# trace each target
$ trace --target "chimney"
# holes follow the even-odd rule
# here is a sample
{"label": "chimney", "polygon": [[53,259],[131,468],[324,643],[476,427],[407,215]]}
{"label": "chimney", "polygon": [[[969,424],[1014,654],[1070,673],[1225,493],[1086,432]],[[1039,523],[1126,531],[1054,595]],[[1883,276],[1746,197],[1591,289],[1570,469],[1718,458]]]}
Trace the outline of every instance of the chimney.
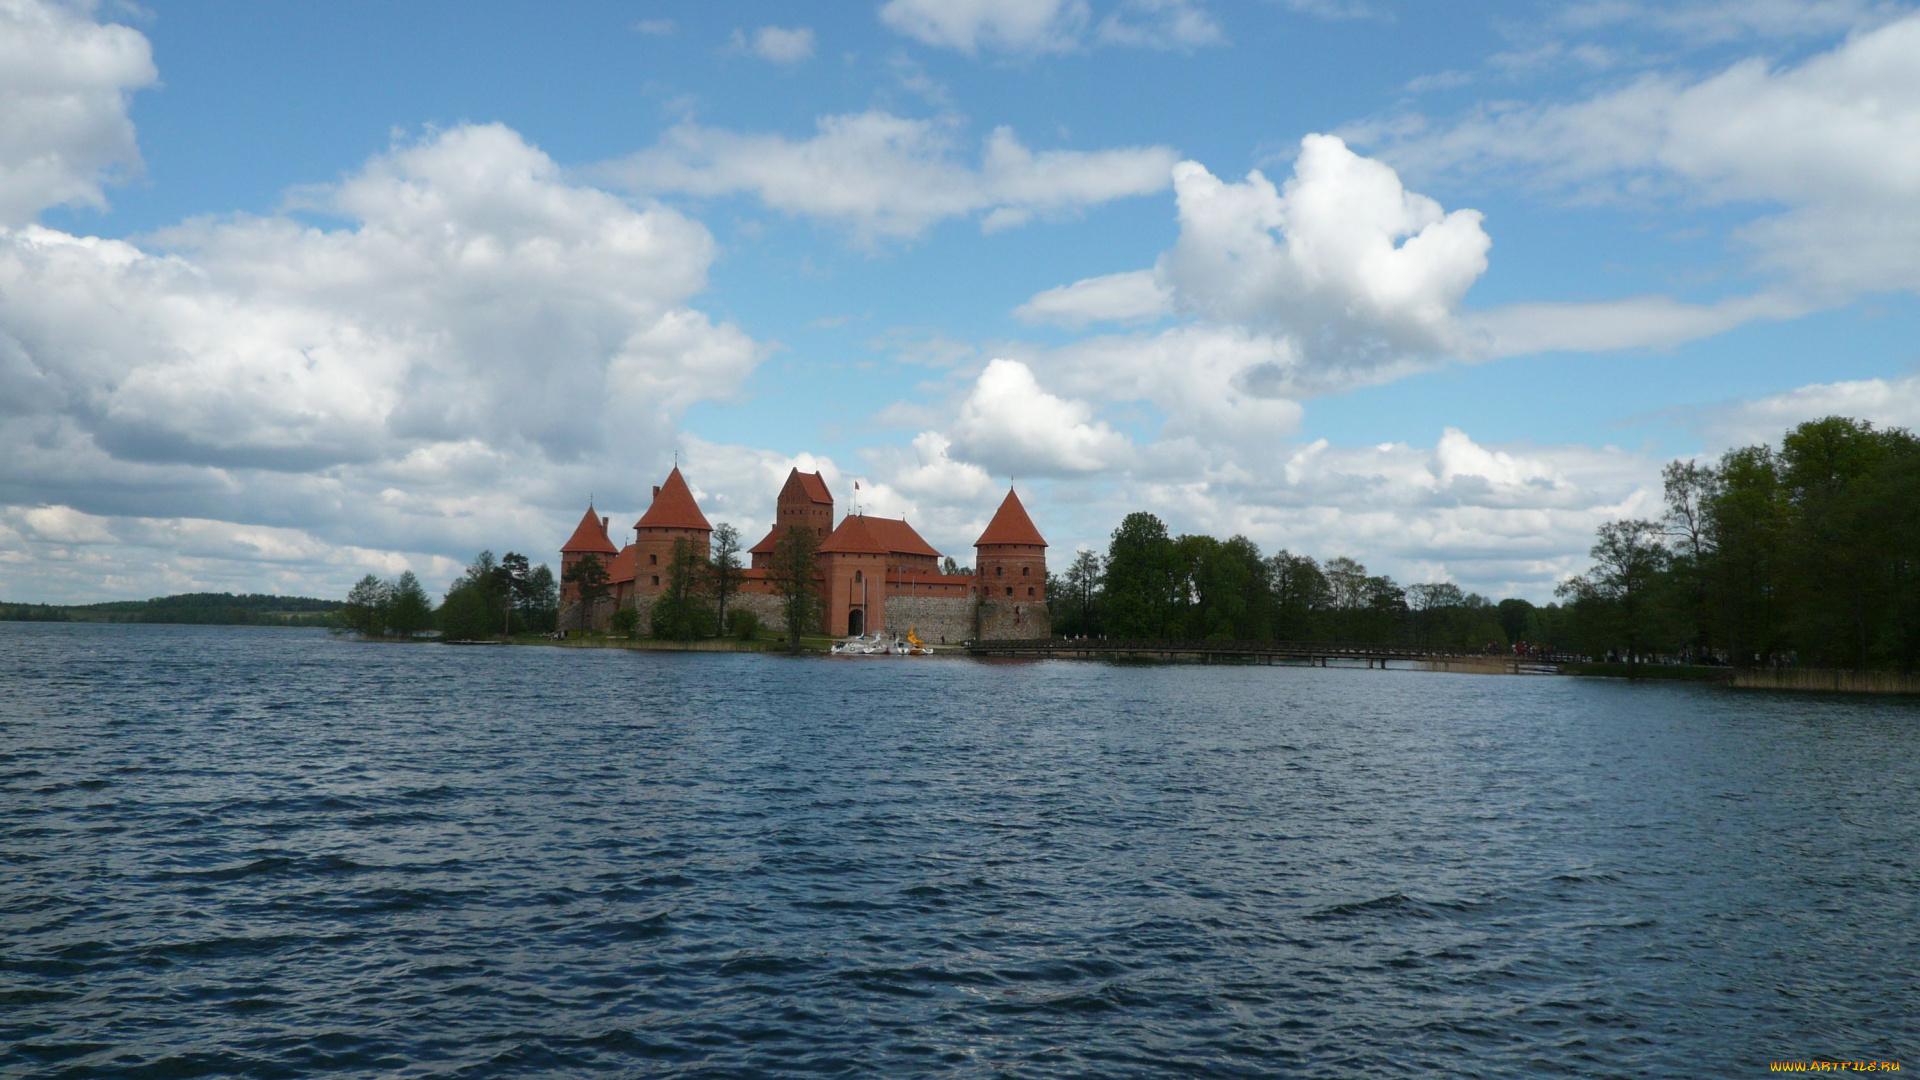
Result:
{"label": "chimney", "polygon": [[602,527],[604,531],[610,523],[610,518],[603,516],[602,521]]}
{"label": "chimney", "polygon": [[661,489],[657,484],[656,486],[653,486],[652,493],[654,498],[657,499]]}

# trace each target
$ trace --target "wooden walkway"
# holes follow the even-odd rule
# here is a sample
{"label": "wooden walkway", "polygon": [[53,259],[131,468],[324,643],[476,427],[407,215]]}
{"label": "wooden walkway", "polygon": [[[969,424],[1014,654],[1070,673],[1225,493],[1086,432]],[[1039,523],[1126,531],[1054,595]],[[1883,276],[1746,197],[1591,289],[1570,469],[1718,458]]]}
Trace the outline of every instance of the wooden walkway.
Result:
{"label": "wooden walkway", "polygon": [[1514,673],[1549,673],[1579,657],[1561,654],[1518,656],[1506,651],[1494,653],[1366,643],[1126,640],[1118,639],[1041,639],[1031,640],[976,642],[968,647],[969,654],[980,657],[1165,662],[1325,666],[1331,661],[1383,669],[1392,664],[1440,670],[1503,671]]}

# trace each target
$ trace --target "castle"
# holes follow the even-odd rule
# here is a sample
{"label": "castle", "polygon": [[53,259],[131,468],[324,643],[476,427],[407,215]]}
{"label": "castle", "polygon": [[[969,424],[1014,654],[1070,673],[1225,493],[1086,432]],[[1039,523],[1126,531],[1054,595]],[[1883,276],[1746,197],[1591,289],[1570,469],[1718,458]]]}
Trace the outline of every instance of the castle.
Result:
{"label": "castle", "polygon": [[[820,539],[814,580],[821,624],[808,629],[837,636],[913,629],[924,641],[939,643],[1047,637],[1051,628],[1046,591],[1045,541],[1011,488],[976,544],[973,574],[943,574],[941,555],[904,520],[849,513],[835,525],[834,500],[822,476],[795,468],[776,497],[774,523],[767,535],[748,550],[750,561],[730,610],[752,610],[764,626],[784,631],[784,617],[770,577],[775,547],[793,528],[811,528]],[[563,582],[577,563],[592,557],[606,564],[608,594],[582,613],[577,586],[569,581],[561,588],[561,625],[607,628],[614,610],[636,608],[645,627],[655,599],[665,590],[675,542],[685,540],[700,561],[709,561],[712,529],[677,466],[653,492],[652,504],[634,525],[634,542],[616,548],[607,532],[610,521],[590,506],[560,552]]]}

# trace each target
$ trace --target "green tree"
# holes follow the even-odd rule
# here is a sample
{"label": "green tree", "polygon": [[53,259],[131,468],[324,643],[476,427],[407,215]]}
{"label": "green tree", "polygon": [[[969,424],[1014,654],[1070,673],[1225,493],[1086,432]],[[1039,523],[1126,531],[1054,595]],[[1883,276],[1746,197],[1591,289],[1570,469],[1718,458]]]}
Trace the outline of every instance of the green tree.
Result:
{"label": "green tree", "polygon": [[1275,622],[1274,631],[1280,640],[1294,641],[1311,639],[1316,634],[1315,619],[1330,605],[1331,589],[1319,565],[1311,556],[1299,556],[1282,549],[1267,561],[1267,576]]}
{"label": "green tree", "polygon": [[690,542],[684,537],[675,539],[669,558],[665,586],[653,603],[650,635],[657,639],[689,641],[712,635],[715,629],[713,612],[705,603],[702,594],[704,570]]}
{"label": "green tree", "polygon": [[1094,610],[1104,581],[1101,557],[1091,550],[1079,550],[1058,586],[1049,583],[1049,598],[1058,614],[1055,629],[1068,636],[1094,635],[1099,632]]}
{"label": "green tree", "polygon": [[432,625],[432,608],[430,598],[414,573],[410,570],[402,573],[390,588],[390,606],[387,618],[387,626],[390,631],[402,637],[410,638]]}
{"label": "green tree", "polygon": [[1783,628],[1788,622],[1789,592],[1782,587],[1787,568],[1785,549],[1790,511],[1781,479],[1778,459],[1769,446],[1737,448],[1724,454],[1716,471],[1720,484],[1705,508],[1715,543],[1712,563],[1703,571],[1720,629],[1721,640],[1735,666],[1747,666],[1784,649]]}
{"label": "green tree", "polygon": [[1129,514],[1113,533],[1105,563],[1104,581],[1100,601],[1109,633],[1120,638],[1167,638],[1172,635],[1176,616],[1184,599],[1185,576],[1179,553],[1163,522],[1151,513],[1137,512]]}
{"label": "green tree", "polygon": [[1244,536],[1236,535],[1221,543],[1209,537],[1182,537],[1180,542],[1185,558],[1191,610],[1187,623],[1188,637],[1221,640],[1266,640],[1272,636],[1271,602],[1269,568],[1257,545]]}
{"label": "green tree", "polygon": [[344,604],[336,614],[339,624],[347,629],[367,637],[383,636],[387,631],[387,621],[392,599],[391,586],[372,574],[367,574],[351,589]]}
{"label": "green tree", "polygon": [[1535,640],[1530,634],[1529,627],[1536,611],[1535,605],[1526,600],[1517,598],[1508,598],[1500,600],[1496,608],[1499,626],[1506,643],[1513,644],[1526,640]]}
{"label": "green tree", "polygon": [[494,568],[494,590],[500,610],[500,623],[503,635],[510,636],[513,632],[513,623],[520,601],[528,586],[531,575],[530,561],[526,556],[515,552],[509,552],[500,558],[499,564]]}
{"label": "green tree", "polygon": [[444,641],[473,641],[486,639],[494,633],[498,625],[494,617],[494,605],[485,588],[462,577],[449,591],[435,615]]}
{"label": "green tree", "polygon": [[1560,586],[1561,594],[1587,603],[1605,619],[1614,637],[1623,642],[1630,677],[1636,676],[1643,651],[1656,635],[1656,614],[1652,595],[1668,558],[1662,528],[1648,520],[1620,520],[1601,525],[1590,555],[1596,562],[1589,574],[1571,579]]}
{"label": "green tree", "polygon": [[1364,627],[1361,640],[1378,643],[1403,643],[1411,633],[1411,623],[1406,592],[1387,575],[1374,575],[1366,577],[1364,585],[1364,613],[1360,623]]}
{"label": "green tree", "polygon": [[587,553],[564,572],[563,579],[565,583],[573,586],[578,602],[577,629],[583,630],[587,628],[593,604],[609,594],[607,569],[597,554]]}
{"label": "green tree", "polygon": [[628,606],[622,606],[615,611],[611,617],[610,622],[611,630],[616,634],[630,638],[638,636],[639,622],[638,610],[634,607]]}
{"label": "green tree", "polygon": [[1436,645],[1458,648],[1482,648],[1488,645],[1502,643],[1504,636],[1498,610],[1488,598],[1476,593],[1467,593],[1458,606],[1447,611]]}
{"label": "green tree", "polygon": [[1829,417],[1799,425],[1783,439],[1780,455],[1782,478],[1793,510],[1789,550],[1795,589],[1794,635],[1800,649],[1829,664],[1867,668],[1873,658],[1876,630],[1886,619],[1893,521],[1881,512],[1880,492],[1894,462],[1915,452],[1913,436],[1902,430],[1876,431],[1871,423],[1839,417]]}
{"label": "green tree", "polygon": [[551,569],[547,564],[543,563],[536,566],[529,572],[517,602],[522,617],[529,629],[539,632],[550,632],[557,629],[556,621],[558,597],[558,585]]}
{"label": "green tree", "polygon": [[1363,616],[1369,595],[1367,571],[1364,565],[1349,557],[1341,556],[1326,561],[1323,570],[1328,589],[1329,608],[1334,618],[1336,636],[1342,641],[1355,641],[1363,632]]}
{"label": "green tree", "polygon": [[1405,590],[1405,600],[1412,615],[1416,640],[1422,647],[1433,648],[1438,636],[1441,644],[1452,645],[1452,616],[1466,604],[1466,596],[1458,586],[1451,582],[1413,584]]}
{"label": "green tree", "polygon": [[1697,656],[1707,648],[1713,635],[1713,616],[1710,608],[1708,578],[1715,553],[1710,508],[1718,492],[1719,480],[1714,470],[1692,461],[1672,461],[1663,470],[1664,491],[1667,507],[1663,522],[1670,545],[1669,571],[1690,650]]}
{"label": "green tree", "polygon": [[727,608],[733,597],[738,594],[744,578],[739,532],[732,526],[723,522],[716,526],[711,536],[710,565],[707,576],[707,586],[716,610],[716,623],[722,632],[727,625]]}
{"label": "green tree", "polygon": [[815,580],[819,539],[811,527],[793,526],[776,544],[769,567],[769,582],[780,603],[786,626],[790,652],[799,652],[802,631],[818,620],[818,598]]}

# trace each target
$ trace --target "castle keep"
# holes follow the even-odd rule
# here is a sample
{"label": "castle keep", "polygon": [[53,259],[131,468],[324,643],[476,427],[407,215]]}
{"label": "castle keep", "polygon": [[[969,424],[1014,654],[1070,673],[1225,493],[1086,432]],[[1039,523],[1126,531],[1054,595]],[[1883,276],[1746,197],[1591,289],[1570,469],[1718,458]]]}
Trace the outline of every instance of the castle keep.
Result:
{"label": "castle keep", "polygon": [[[930,643],[1038,638],[1051,634],[1046,592],[1046,542],[1011,489],[976,543],[974,572],[968,576],[942,573],[942,556],[904,520],[849,513],[835,524],[834,500],[822,476],[793,469],[776,498],[774,523],[767,535],[749,549],[741,588],[729,610],[754,610],[763,625],[784,630],[784,620],[770,580],[774,548],[795,527],[811,528],[820,539],[814,578],[821,622],[814,629],[836,636],[912,629]],[[616,548],[608,532],[609,521],[590,506],[561,551],[562,578],[583,559],[597,558],[607,566],[609,594],[584,613],[586,624],[605,630],[614,610],[636,608],[645,626],[654,600],[664,590],[675,541],[685,539],[701,562],[709,560],[712,529],[677,466],[653,492],[653,503],[634,525],[634,542]],[[582,614],[575,585],[562,585],[561,626],[580,626]]]}

